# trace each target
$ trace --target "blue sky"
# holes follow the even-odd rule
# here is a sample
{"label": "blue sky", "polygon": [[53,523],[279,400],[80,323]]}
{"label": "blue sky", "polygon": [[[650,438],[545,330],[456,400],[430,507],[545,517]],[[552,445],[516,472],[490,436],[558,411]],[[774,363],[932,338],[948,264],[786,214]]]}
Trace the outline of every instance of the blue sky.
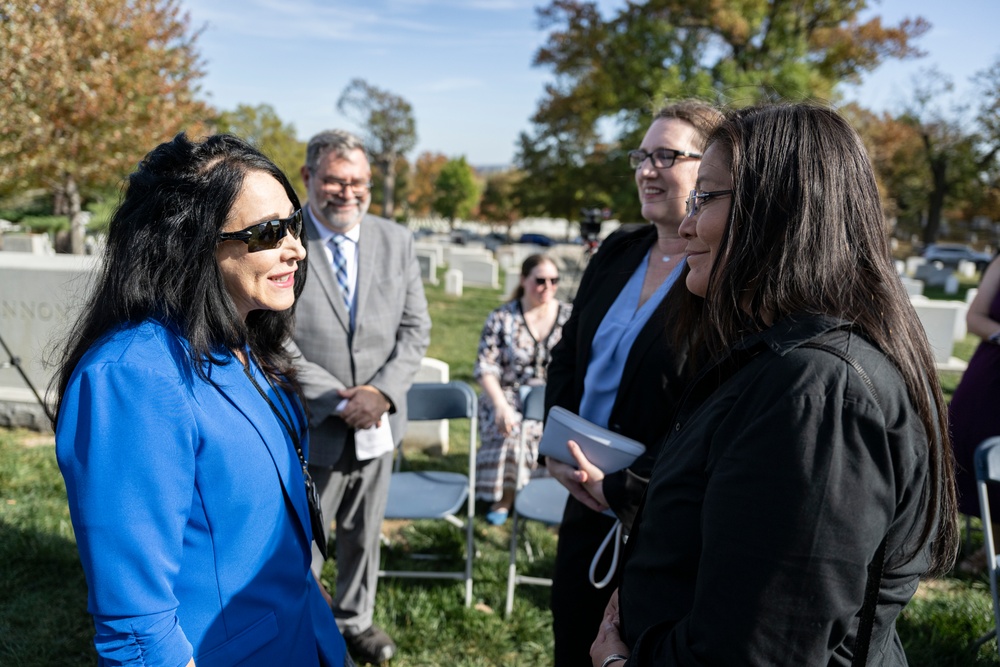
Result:
{"label": "blue sky", "polygon": [[[293,123],[301,140],[328,127],[358,128],[336,110],[336,100],[351,79],[357,77],[402,96],[414,106],[419,142],[410,159],[425,150],[466,157],[473,166],[511,163],[518,134],[530,127],[530,118],[551,76],[548,70],[531,67],[532,57],[545,40],[534,9],[545,0],[363,0],[352,3],[327,0],[182,0],[181,7],[190,13],[193,26],[205,28],[197,43],[208,73],[202,81],[203,97],[220,109],[233,109],[239,104],[271,104],[284,121]],[[932,65],[955,79],[957,95],[968,94],[967,77],[995,62],[1000,53],[996,30],[1000,23],[1000,0],[885,0],[872,8],[890,24],[906,16],[922,15],[932,23],[932,29],[917,42],[928,55],[918,60],[885,64],[858,88],[843,91],[873,109],[898,110],[908,97],[914,75]],[[606,13],[623,4],[623,0],[597,0]]]}

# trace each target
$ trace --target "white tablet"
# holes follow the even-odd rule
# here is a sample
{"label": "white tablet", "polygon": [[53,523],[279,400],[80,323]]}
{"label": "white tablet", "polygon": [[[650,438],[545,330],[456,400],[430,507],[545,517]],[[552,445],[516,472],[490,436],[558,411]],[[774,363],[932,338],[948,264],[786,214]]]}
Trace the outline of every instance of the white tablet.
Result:
{"label": "white tablet", "polygon": [[557,406],[550,410],[539,445],[539,453],[576,467],[576,463],[567,446],[567,440],[573,440],[580,446],[583,453],[592,463],[606,473],[616,472],[627,467],[637,458],[644,453],[646,448],[643,444],[622,435],[596,425],[565,409]]}

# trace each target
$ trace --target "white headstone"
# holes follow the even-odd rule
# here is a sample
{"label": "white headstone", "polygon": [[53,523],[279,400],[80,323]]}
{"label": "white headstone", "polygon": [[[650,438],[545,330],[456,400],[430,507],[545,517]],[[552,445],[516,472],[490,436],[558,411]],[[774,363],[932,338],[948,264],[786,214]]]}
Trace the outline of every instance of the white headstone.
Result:
{"label": "white headstone", "polygon": [[438,284],[437,271],[438,267],[437,256],[435,253],[418,250],[416,256],[420,267],[421,277],[423,282],[435,285]]}
{"label": "white headstone", "polygon": [[903,276],[901,280],[907,293],[909,296],[922,295],[923,293],[924,284],[922,281]]}
{"label": "white headstone", "polygon": [[912,256],[905,259],[905,273],[909,276],[914,276],[918,268],[926,263],[926,260],[922,257]]}
{"label": "white headstone", "polygon": [[966,293],[965,297],[965,301],[967,304],[971,304],[973,300],[974,300],[978,293],[978,288],[970,288]]}
{"label": "white headstone", "polygon": [[952,355],[956,334],[965,329],[964,319],[968,308],[964,303],[957,301],[947,301],[931,300],[921,297],[910,299],[926,332],[938,369],[947,369],[962,370],[966,364]]}
{"label": "white headstone", "polygon": [[10,252],[29,253],[35,255],[53,255],[54,252],[47,234],[40,234],[10,233],[3,236],[3,251]]}
{"label": "white headstone", "polygon": [[[87,256],[59,255],[44,256],[4,251],[0,256],[0,333],[12,354],[18,357],[22,368],[39,393],[44,394],[55,372],[54,366],[45,362],[56,362],[56,346],[62,342],[89,293],[91,277],[98,265],[96,258]],[[0,368],[0,424],[47,428],[46,419],[33,394],[15,367]],[[0,363],[9,361],[5,356]]]}
{"label": "white headstone", "polygon": [[895,269],[898,275],[902,275],[906,274],[906,263],[902,260],[894,260]]}
{"label": "white headstone", "polygon": [[475,258],[480,259],[484,258],[493,259],[493,253],[483,247],[479,248],[475,247],[461,246],[450,245],[444,247],[444,253],[445,263],[452,267],[457,267],[457,265],[467,258]]}
{"label": "white headstone", "polygon": [[446,270],[445,275],[445,293],[448,295],[460,297],[462,296],[463,286],[463,278],[462,271],[454,268]]}
{"label": "white headstone", "polygon": [[521,281],[520,270],[509,270],[505,272],[505,279],[503,293],[505,298],[510,295],[513,294],[520,284]]}
{"label": "white headstone", "polygon": [[495,255],[501,269],[519,271],[523,259],[519,257],[516,246],[510,245],[503,245],[496,248]]}
{"label": "white headstone", "polygon": [[442,244],[437,242],[422,241],[420,242],[415,242],[414,245],[415,250],[418,255],[422,253],[429,254],[435,254],[437,265],[440,266],[445,263],[444,250]]}
{"label": "white headstone", "polygon": [[957,273],[963,277],[971,279],[975,277],[977,270],[975,263],[965,260],[959,260],[957,268]]}
{"label": "white headstone", "polygon": [[[425,449],[429,447],[440,447],[441,454],[447,454],[449,449],[449,441],[448,420],[432,420],[430,421],[412,421],[408,423],[403,442],[403,447]],[[426,357],[421,360],[421,364],[414,377],[414,382],[431,383],[449,383],[449,367],[446,362],[432,358]]]}
{"label": "white headstone", "polygon": [[944,287],[945,293],[952,296],[957,294],[960,285],[958,276],[953,273],[946,277]]}
{"label": "white headstone", "polygon": [[498,263],[490,257],[460,256],[453,256],[451,267],[461,271],[464,283],[471,286],[484,287],[495,289],[499,288],[499,272]]}
{"label": "white headstone", "polygon": [[924,281],[925,286],[932,287],[944,287],[949,277],[953,275],[953,270],[942,266],[935,262],[935,263],[919,265],[914,273],[914,278]]}

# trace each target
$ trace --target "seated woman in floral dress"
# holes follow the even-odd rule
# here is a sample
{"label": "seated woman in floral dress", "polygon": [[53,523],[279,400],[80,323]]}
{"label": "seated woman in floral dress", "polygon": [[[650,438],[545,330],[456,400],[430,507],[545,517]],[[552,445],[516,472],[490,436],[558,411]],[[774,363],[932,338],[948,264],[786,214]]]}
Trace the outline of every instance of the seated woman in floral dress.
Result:
{"label": "seated woman in floral dress", "polygon": [[518,479],[518,452],[522,422],[521,387],[544,384],[546,368],[552,347],[561,339],[562,327],[570,315],[572,305],[558,301],[556,294],[559,277],[558,269],[551,258],[538,254],[527,257],[522,266],[520,284],[508,302],[489,314],[483,328],[474,373],[483,390],[480,396],[478,417],[481,446],[477,456],[476,498],[492,503],[486,520],[498,526],[505,522],[512,506],[516,489],[525,483],[529,472],[536,468],[537,448],[542,428],[541,422],[530,420],[523,427],[527,429],[526,448],[521,454],[523,479]]}

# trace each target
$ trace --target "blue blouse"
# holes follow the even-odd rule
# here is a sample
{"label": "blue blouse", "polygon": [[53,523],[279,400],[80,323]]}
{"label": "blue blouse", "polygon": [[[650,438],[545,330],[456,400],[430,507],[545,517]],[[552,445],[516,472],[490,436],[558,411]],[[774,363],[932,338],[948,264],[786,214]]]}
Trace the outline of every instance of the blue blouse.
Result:
{"label": "blue blouse", "polygon": [[639,306],[639,301],[650,258],[649,253],[639,265],[602,320],[592,343],[590,360],[588,364],[584,382],[584,390],[580,405],[580,416],[597,425],[607,427],[617,394],[626,360],[631,348],[640,332],[679,276],[685,263],[681,261],[646,302]]}

